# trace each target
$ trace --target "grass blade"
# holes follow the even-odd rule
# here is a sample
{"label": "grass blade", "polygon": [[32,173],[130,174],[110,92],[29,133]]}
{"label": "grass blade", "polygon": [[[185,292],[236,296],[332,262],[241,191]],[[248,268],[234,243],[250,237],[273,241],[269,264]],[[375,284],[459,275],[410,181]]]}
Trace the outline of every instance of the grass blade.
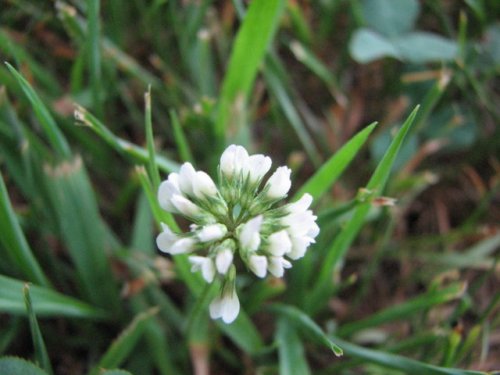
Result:
{"label": "grass blade", "polygon": [[36,316],[32,306],[32,303],[29,288],[30,290],[29,284],[25,284],[23,290],[26,308],[30,324],[31,334],[33,341],[36,363],[49,374],[53,374],[52,366],[51,365],[48,354],[42,334],[40,330]]}
{"label": "grass blade", "polygon": [[235,40],[226,75],[225,75],[219,100],[219,105],[215,128],[215,133],[218,139],[222,141],[227,133],[228,128],[232,128],[239,120],[234,118],[239,114],[237,108],[241,101],[245,102],[249,95],[259,67],[276,30],[280,16],[284,7],[284,0],[256,0],[251,2]]}
{"label": "grass blade", "polygon": [[323,331],[307,314],[295,307],[290,305],[274,304],[269,307],[271,311],[273,311],[289,319],[298,328],[306,333],[317,343],[328,348],[337,356],[342,356],[343,352],[342,348],[331,340]]}
{"label": "grass blade", "polygon": [[0,226],[2,234],[0,237],[0,242],[10,258],[11,258],[15,267],[19,269],[28,280],[34,283],[44,286],[49,286],[50,282],[44,274],[29,245],[22,231],[9,199],[6,187],[4,183],[2,175],[0,173]]}
{"label": "grass blade", "polygon": [[386,323],[404,319],[408,319],[411,315],[430,308],[437,305],[445,303],[460,297],[464,293],[465,285],[461,283],[458,283],[441,290],[433,290],[397,305],[388,308],[378,312],[364,319],[354,322],[345,324],[339,328],[336,334],[343,337],[351,335],[358,331]]}
{"label": "grass blade", "polygon": [[[82,107],[78,106],[75,112],[75,117],[77,121],[81,121],[83,124],[88,126],[100,136],[110,146],[122,154],[130,156],[134,160],[141,163],[148,163],[149,157],[147,150],[132,143],[115,136],[104,124]],[[156,156],[156,163],[159,169],[167,173],[179,170],[179,164],[161,156]]]}
{"label": "grass blade", "polygon": [[112,344],[108,349],[99,362],[98,365],[91,370],[89,375],[96,375],[100,374],[102,369],[114,368],[121,365],[130,352],[133,350],[144,332],[147,325],[146,323],[156,315],[158,311],[158,308],[152,308],[136,316],[130,324],[124,329],[120,335]]}
{"label": "grass blade", "polygon": [[[369,199],[367,201],[358,205],[355,210],[353,216],[333,242],[332,246],[328,249],[326,257],[323,262],[314,288],[312,292],[309,296],[307,306],[314,312],[319,311],[327,301],[329,295],[333,288],[332,282],[334,273],[339,262],[344,256],[349,247],[359,232],[370,209],[371,203]],[[395,137],[369,181],[366,187],[367,190],[373,192],[374,196],[381,194],[392,169],[393,164],[406,135],[409,131],[412,125],[418,110],[418,106],[411,113]]]}
{"label": "grass blade", "polygon": [[7,67],[14,76],[20,85],[22,89],[32,106],[34,111],[52,146],[60,156],[68,158],[71,154],[71,150],[65,138],[61,132],[52,116],[37,94],[28,82],[16,69],[6,62]]}
{"label": "grass blade", "polygon": [[399,370],[405,374],[412,375],[479,375],[481,374],[486,375],[486,372],[470,371],[453,368],[445,368],[432,365],[398,355],[372,349],[365,348],[345,341],[335,336],[330,336],[332,340],[335,340],[343,349],[346,357],[361,359],[365,362],[374,363],[384,367]]}
{"label": "grass blade", "polygon": [[[33,310],[39,317],[58,317],[62,316],[89,319],[102,319],[107,318],[107,313],[103,311],[78,300],[61,294],[48,288],[33,285],[30,288]],[[18,315],[26,315],[26,307],[23,298],[23,290],[25,283],[15,279],[0,275],[0,312]]]}
{"label": "grass blade", "polygon": [[194,163],[194,159],[190,148],[184,133],[182,126],[176,113],[173,109],[170,112],[170,117],[173,128],[175,140],[180,157],[182,161]]}
{"label": "grass blade", "polygon": [[152,182],[155,190],[159,188],[160,182],[160,178],[157,164],[156,163],[156,155],[155,151],[153,131],[152,124],[151,101],[151,91],[150,87],[144,96],[145,100],[145,121],[146,133],[148,156],[148,167]]}
{"label": "grass blade", "polygon": [[311,373],[306,359],[303,345],[298,335],[295,330],[295,327],[288,322],[285,318],[280,318],[277,323],[276,338],[279,354],[279,366],[281,375],[306,375]]}
{"label": "grass blade", "polygon": [[352,160],[357,154],[359,150],[364,144],[376,125],[376,123],[373,123],[365,128],[357,134],[331,157],[328,161],[326,161],[316,173],[310,178],[308,180],[295,195],[293,201],[299,198],[305,193],[311,194],[315,200],[320,198],[335,182]]}
{"label": "grass blade", "polygon": [[100,27],[99,15],[100,7],[100,0],[87,0],[87,13],[88,17],[87,40],[87,50],[89,63],[90,83],[94,108],[99,117],[103,115],[102,96],[102,81],[101,62]]}

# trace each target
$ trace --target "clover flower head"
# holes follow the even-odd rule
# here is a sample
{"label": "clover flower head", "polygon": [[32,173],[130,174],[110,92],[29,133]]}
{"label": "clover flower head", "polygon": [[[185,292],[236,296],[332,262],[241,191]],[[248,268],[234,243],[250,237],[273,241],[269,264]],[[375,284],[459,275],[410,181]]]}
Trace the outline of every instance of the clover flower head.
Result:
{"label": "clover flower head", "polygon": [[[157,238],[157,246],[161,251],[172,255],[187,254],[193,272],[199,272],[208,284],[220,279],[222,285],[218,295],[209,306],[210,316],[214,319],[220,318],[226,323],[231,323],[239,313],[240,305],[236,290],[236,266],[242,263],[245,268],[261,279],[269,274],[275,277],[283,277],[285,270],[292,267],[290,260],[302,258],[319,233],[316,217],[309,208],[313,197],[307,193],[294,203],[281,204],[291,188],[291,170],[285,166],[278,167],[264,183],[265,178],[271,168],[272,162],[269,157],[261,154],[249,155],[244,146],[230,145],[222,154],[218,169],[217,185],[207,173],[197,170],[189,163],[184,163],[178,173],[170,173],[167,179],[161,183],[158,192],[159,205],[166,211],[180,215],[191,221],[190,230],[185,233],[173,233],[167,225],[162,224],[162,231]],[[235,263],[236,256],[242,260]]]}

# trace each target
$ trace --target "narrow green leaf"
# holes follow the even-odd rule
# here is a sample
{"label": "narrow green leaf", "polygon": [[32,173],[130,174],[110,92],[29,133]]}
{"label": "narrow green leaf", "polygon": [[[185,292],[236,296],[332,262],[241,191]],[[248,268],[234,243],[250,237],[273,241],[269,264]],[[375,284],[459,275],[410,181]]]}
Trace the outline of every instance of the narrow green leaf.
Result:
{"label": "narrow green leaf", "polygon": [[19,269],[28,280],[39,285],[48,286],[51,284],[43,272],[30,247],[22,231],[9,199],[8,193],[1,174],[0,175],[0,226],[2,233],[0,237],[0,242],[6,251],[8,256],[12,261],[15,267]]}
{"label": "narrow green leaf", "polygon": [[48,375],[47,373],[32,363],[20,358],[8,356],[0,358],[0,374],[5,375]]}
{"label": "narrow green leaf", "polygon": [[[129,156],[133,159],[141,163],[148,163],[149,159],[148,150],[138,146],[128,141],[115,136],[104,124],[82,107],[77,106],[75,113],[75,117],[77,121],[81,121],[83,124],[89,126],[94,131],[109,145],[117,151],[125,155]],[[159,169],[165,172],[171,172],[179,170],[179,164],[157,154],[156,159],[156,163]]]}
{"label": "narrow green leaf", "polygon": [[361,330],[377,326],[382,324],[404,319],[408,319],[414,314],[433,307],[450,301],[460,297],[464,292],[465,285],[461,283],[458,283],[441,290],[433,290],[406,301],[398,305],[392,306],[371,315],[367,318],[343,325],[335,333],[342,337],[351,335]]}
{"label": "narrow green leaf", "polygon": [[102,82],[101,59],[100,27],[100,20],[99,16],[100,10],[100,0],[86,0],[88,22],[86,44],[89,67],[90,83],[94,109],[99,116],[103,116],[102,96]]}
{"label": "narrow green leaf", "polygon": [[114,368],[121,365],[126,358],[136,345],[141,337],[147,325],[145,324],[158,313],[158,308],[152,308],[140,314],[139,313],[112,344],[100,360],[97,366],[92,369],[89,375],[99,375],[102,369]]}
{"label": "narrow green leaf", "polygon": [[217,325],[228,337],[232,339],[237,346],[247,353],[253,354],[256,353],[263,348],[263,341],[259,332],[248,316],[244,311],[240,311],[236,320],[230,324],[225,324],[218,321]]}
{"label": "narrow green leaf", "polygon": [[119,312],[118,289],[115,281],[111,276],[110,263],[107,250],[115,245],[110,239],[111,235],[100,215],[96,198],[81,158],[76,158],[64,162],[54,167],[46,167],[44,176],[50,201],[55,213],[60,236],[63,240],[76,267],[75,276],[86,298],[96,305]]}
{"label": "narrow green leaf", "polygon": [[335,182],[359,151],[377,124],[373,123],[362,130],[351,139],[328,160],[321,167],[313,176],[308,179],[306,183],[302,185],[301,189],[296,193],[293,200],[300,198],[305,193],[311,194],[315,200],[320,198]]}
{"label": "narrow green leaf", "polygon": [[70,148],[66,140],[49,111],[29,83],[16,69],[6,62],[7,67],[17,80],[26,96],[30,102],[36,115],[52,146],[61,157],[68,157],[72,154]]}
{"label": "narrow green leaf", "polygon": [[[339,262],[343,257],[359,232],[371,207],[371,202],[369,197],[364,203],[360,203],[356,208],[352,217],[337,237],[327,252],[319,273],[314,289],[308,296],[308,300],[306,306],[313,312],[319,311],[327,301],[329,295],[333,288],[332,282],[334,273],[337,267]],[[398,152],[403,142],[413,123],[419,107],[416,107],[409,116],[395,137],[369,181],[366,188],[373,196],[377,196],[381,194],[388,179]]]}
{"label": "narrow green leaf", "polygon": [[445,368],[432,365],[412,359],[407,358],[399,355],[387,353],[388,352],[365,348],[345,341],[335,336],[329,336],[343,348],[346,357],[348,357],[360,359],[366,362],[374,363],[384,367],[399,370],[405,374],[412,375],[481,375],[479,374],[487,375],[483,372],[471,371],[453,368]]}
{"label": "narrow green leaf", "polygon": [[343,356],[343,351],[340,346],[333,342],[323,331],[307,314],[295,307],[290,305],[274,304],[269,307],[269,309],[287,318],[296,325],[296,327],[308,334],[316,342],[330,349],[337,356]]}
{"label": "narrow green leaf", "polygon": [[145,100],[145,119],[146,135],[148,155],[148,167],[152,182],[155,190],[159,188],[160,182],[160,178],[157,164],[156,163],[156,155],[154,141],[152,121],[151,100],[151,89],[150,86],[144,96]]}
{"label": "narrow green leaf", "polygon": [[255,0],[251,3],[236,37],[225,77],[223,83],[219,103],[218,113],[216,121],[215,133],[221,141],[224,138],[227,130],[233,122],[239,105],[246,103],[260,64],[277,28],[284,5],[284,0]]}
{"label": "narrow green leaf", "polygon": [[168,113],[170,113],[170,117],[174,133],[174,137],[180,157],[182,161],[189,162],[193,163],[194,160],[188,143],[186,138],[181,124],[175,111],[176,110],[172,110]]}
{"label": "narrow green leaf", "polygon": [[42,368],[49,374],[53,374],[53,371],[45,344],[42,334],[40,330],[36,316],[32,306],[32,303],[29,288],[29,284],[25,284],[23,290],[26,308],[30,324],[31,334],[33,342],[34,349],[36,361],[38,365]]}
{"label": "narrow green leaf", "polygon": [[98,374],[101,375],[133,375],[133,374],[127,371],[118,369],[114,369],[112,370],[107,370],[100,373]]}
{"label": "narrow green leaf", "polygon": [[306,375],[311,373],[306,358],[303,344],[296,331],[295,326],[289,323],[288,320],[282,317],[277,321],[276,338],[279,354],[279,363],[280,375]]}
{"label": "narrow green leaf", "polygon": [[[33,310],[38,317],[58,317],[62,316],[89,319],[103,319],[107,318],[107,313],[76,299],[61,294],[57,292],[44,287],[34,285],[30,287]],[[19,315],[26,315],[26,308],[23,297],[23,290],[25,283],[21,281],[0,275],[0,312],[5,313]]]}

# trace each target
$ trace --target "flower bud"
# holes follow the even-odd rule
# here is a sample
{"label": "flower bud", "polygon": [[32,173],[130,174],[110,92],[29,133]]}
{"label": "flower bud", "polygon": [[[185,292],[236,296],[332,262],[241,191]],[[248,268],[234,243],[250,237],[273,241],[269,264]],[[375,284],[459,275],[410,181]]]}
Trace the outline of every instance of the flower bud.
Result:
{"label": "flower bud", "polygon": [[223,287],[220,295],[212,301],[209,307],[210,315],[212,319],[222,318],[223,322],[227,324],[233,322],[236,318],[239,313],[240,307],[240,303],[235,289],[234,280],[228,280]]}
{"label": "flower bud", "polygon": [[313,198],[309,193],[305,193],[299,200],[290,204],[286,205],[286,208],[289,213],[296,213],[303,212],[307,210],[311,204],[313,200]]}
{"label": "flower bud", "polygon": [[280,256],[271,256],[268,260],[268,269],[271,274],[276,277],[283,277],[285,268],[287,269],[292,267],[291,263],[282,257]]}
{"label": "flower bud", "polygon": [[193,184],[196,178],[196,172],[194,168],[191,163],[187,162],[180,167],[179,173],[179,186],[181,191],[186,195],[193,196]]}
{"label": "flower bud", "polygon": [[166,224],[162,223],[161,224],[163,231],[157,236],[156,243],[159,249],[163,252],[169,253],[171,248],[175,242],[176,241],[178,240],[178,236],[171,231],[169,227]]}
{"label": "flower bud", "polygon": [[164,181],[160,184],[158,192],[158,200],[161,207],[165,210],[173,213],[177,212],[177,210],[171,201],[172,196],[176,194],[181,194],[178,182],[179,176],[177,173],[171,173],[166,181]]}
{"label": "flower bud", "polygon": [[261,180],[267,173],[271,167],[272,163],[270,158],[261,154],[256,154],[249,157],[248,161],[249,167],[249,176],[250,182],[255,183]]}
{"label": "flower bud", "polygon": [[248,162],[248,154],[245,148],[241,146],[233,145],[229,145],[226,149],[221,156],[220,163],[220,167],[221,171],[226,177],[230,178],[240,173]]}
{"label": "flower bud", "polygon": [[271,199],[275,199],[282,198],[287,194],[291,186],[291,179],[290,181],[291,170],[285,166],[284,166],[278,168],[269,179],[266,184],[265,189],[267,188],[266,192],[266,196]]}
{"label": "flower bud", "polygon": [[196,242],[193,238],[187,237],[182,237],[175,241],[172,245],[166,252],[167,252],[173,255],[181,254],[186,253],[193,251],[196,244]]}
{"label": "flower bud", "polygon": [[217,270],[220,274],[225,275],[229,269],[232,263],[233,259],[233,253],[230,249],[224,248],[225,249],[220,249],[217,253],[215,262]]}

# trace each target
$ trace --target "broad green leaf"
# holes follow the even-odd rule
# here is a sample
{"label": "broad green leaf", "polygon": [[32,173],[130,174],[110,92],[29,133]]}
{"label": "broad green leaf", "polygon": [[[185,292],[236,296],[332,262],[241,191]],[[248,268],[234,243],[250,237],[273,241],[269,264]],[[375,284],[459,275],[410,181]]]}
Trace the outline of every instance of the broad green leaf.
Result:
{"label": "broad green leaf", "polygon": [[2,175],[0,173],[0,227],[1,229],[0,242],[13,264],[13,266],[21,271],[24,277],[28,280],[34,283],[45,286],[49,286],[50,282],[44,274],[29,245],[20,226],[10,201],[6,187],[4,183]]}
{"label": "broad green leaf", "polygon": [[276,336],[276,341],[278,346],[280,375],[307,375],[311,373],[307,361],[303,344],[297,333],[294,325],[290,324],[286,318],[282,317],[277,321]]}
{"label": "broad green leaf", "polygon": [[373,123],[361,131],[357,134],[322,165],[320,169],[311,177],[307,181],[295,195],[293,201],[299,198],[305,193],[310,193],[315,200],[320,198],[335,182],[359,151],[375,127],[377,123]]}
{"label": "broad green leaf", "polygon": [[[313,290],[308,296],[308,301],[307,305],[310,311],[319,311],[326,302],[333,287],[333,274],[338,266],[340,260],[343,258],[349,247],[363,226],[366,217],[371,207],[371,202],[369,197],[364,203],[360,203],[355,209],[352,217],[337,236],[332,244],[328,249]],[[417,106],[409,116],[395,137],[369,181],[366,188],[373,196],[378,196],[382,193],[395,161],[403,142],[413,123],[418,110]]]}
{"label": "broad green leaf", "polygon": [[9,356],[0,358],[0,374],[5,375],[48,375],[47,373],[32,363],[20,358],[14,357]]}
{"label": "broad green leaf", "polygon": [[32,304],[29,288],[30,288],[29,284],[25,284],[23,289],[25,302],[29,320],[35,355],[36,361],[48,374],[53,374],[52,368],[48,354],[43,337],[39,327],[38,323]]}
{"label": "broad green leaf", "polygon": [[30,102],[36,115],[52,146],[56,150],[60,156],[67,158],[71,155],[71,151],[67,142],[49,111],[28,82],[17,70],[8,63],[6,63],[7,67],[17,80],[26,96]]}
{"label": "broad green leaf", "polygon": [[387,57],[400,58],[400,52],[388,38],[370,29],[362,28],[355,32],[349,43],[349,50],[352,57],[358,62],[363,64],[371,62],[381,58]]}
{"label": "broad green leaf", "polygon": [[393,44],[397,50],[401,60],[419,64],[431,62],[450,61],[456,58],[458,53],[458,46],[456,42],[433,33],[427,32],[414,32],[402,35],[392,40]]}
{"label": "broad green leaf", "polygon": [[89,375],[99,375],[101,370],[101,369],[114,368],[120,366],[134,348],[143,334],[147,325],[146,323],[156,315],[158,311],[158,308],[152,308],[147,311],[138,314],[128,326],[122,332],[119,337],[115,340],[102,357],[99,362],[91,371]]}
{"label": "broad green leaf", "polygon": [[[40,286],[32,285],[30,288],[33,310],[38,317],[58,317],[62,316],[89,319],[104,319],[108,317],[107,313],[78,300],[61,294],[55,291]],[[26,315],[26,308],[23,297],[23,290],[25,283],[21,281],[0,275],[0,312],[4,313],[20,315]]]}
{"label": "broad green leaf", "polygon": [[253,0],[250,5],[235,39],[226,74],[223,81],[216,122],[215,133],[219,139],[224,138],[228,129],[234,129],[235,122],[242,119],[235,119],[240,111],[238,107],[245,104],[249,95],[259,67],[271,42],[278,25],[280,16],[284,7],[284,0]]}
{"label": "broad green leaf", "polygon": [[420,11],[420,6],[418,0],[362,0],[361,4],[365,23],[385,36],[395,36],[410,31],[413,27]]}

